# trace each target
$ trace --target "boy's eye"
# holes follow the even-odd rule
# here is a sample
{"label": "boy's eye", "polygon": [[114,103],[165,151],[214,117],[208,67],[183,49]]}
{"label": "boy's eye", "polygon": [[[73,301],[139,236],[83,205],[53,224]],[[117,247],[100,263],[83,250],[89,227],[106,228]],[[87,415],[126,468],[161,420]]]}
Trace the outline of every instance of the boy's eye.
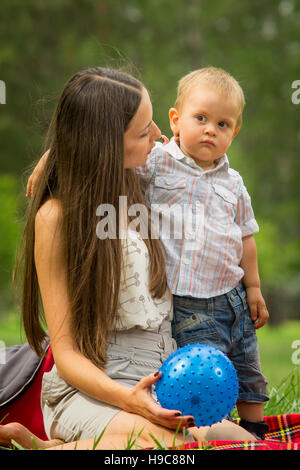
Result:
{"label": "boy's eye", "polygon": [[228,127],[228,124],[224,121],[222,121],[218,123],[219,127],[223,128]]}
{"label": "boy's eye", "polygon": [[199,115],[195,118],[199,121],[202,122],[206,122],[206,117],[203,115]]}

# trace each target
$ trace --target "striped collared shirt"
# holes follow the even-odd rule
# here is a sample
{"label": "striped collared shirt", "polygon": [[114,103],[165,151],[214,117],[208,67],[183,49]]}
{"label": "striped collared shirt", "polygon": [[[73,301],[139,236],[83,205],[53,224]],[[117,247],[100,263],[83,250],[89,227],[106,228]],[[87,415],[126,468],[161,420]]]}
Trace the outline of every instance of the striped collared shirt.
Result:
{"label": "striped collared shirt", "polygon": [[185,156],[173,139],[166,146],[157,143],[145,164],[137,169],[146,185],[146,200],[151,212],[151,218],[157,234],[165,248],[167,280],[172,293],[178,295],[191,296],[199,298],[208,298],[228,292],[243,278],[244,272],[240,266],[242,255],[242,238],[259,230],[253,211],[250,197],[238,172],[230,168],[227,156],[223,154],[215,168],[204,171],[190,158]]}

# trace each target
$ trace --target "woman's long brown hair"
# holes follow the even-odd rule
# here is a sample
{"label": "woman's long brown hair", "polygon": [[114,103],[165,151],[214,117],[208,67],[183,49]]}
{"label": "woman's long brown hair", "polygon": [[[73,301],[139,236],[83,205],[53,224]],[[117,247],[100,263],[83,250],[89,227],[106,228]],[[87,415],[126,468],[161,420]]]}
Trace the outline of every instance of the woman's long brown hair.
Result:
{"label": "woman's long brown hair", "polygon": [[[20,247],[20,254],[15,271],[17,281],[20,268],[22,273],[22,319],[28,342],[38,355],[42,355],[42,344],[45,338],[44,315],[34,258],[35,232],[35,217],[39,209],[47,199],[54,197],[60,201],[62,209],[61,234],[64,248],[68,291],[71,309],[72,330],[77,348],[96,365],[103,368],[106,361],[106,340],[114,329],[118,312],[119,292],[122,268],[122,245],[119,237],[100,240],[96,234],[96,227],[99,220],[96,216],[96,209],[101,204],[112,204],[116,210],[116,221],[118,225],[119,196],[127,196],[128,206],[135,203],[145,204],[139,179],[134,169],[124,169],[124,134],[141,101],[142,84],[130,75],[116,71],[97,67],[83,71],[73,76],[66,86],[57,105],[49,130],[47,145],[50,150],[43,173],[29,207]],[[150,291],[153,297],[160,298],[166,290],[165,266],[163,253],[159,240],[152,239],[150,234],[144,240],[149,250],[150,262]]]}

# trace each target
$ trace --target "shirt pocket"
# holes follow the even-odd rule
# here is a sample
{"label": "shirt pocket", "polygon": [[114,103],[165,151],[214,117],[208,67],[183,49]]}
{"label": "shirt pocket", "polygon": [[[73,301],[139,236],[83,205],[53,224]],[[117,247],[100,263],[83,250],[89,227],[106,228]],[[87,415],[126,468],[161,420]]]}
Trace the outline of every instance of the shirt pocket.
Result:
{"label": "shirt pocket", "polygon": [[212,185],[213,189],[213,196],[212,203],[210,206],[210,215],[212,218],[214,224],[227,226],[233,223],[235,218],[237,207],[237,198],[234,193],[225,187],[221,185],[215,183]]}
{"label": "shirt pocket", "polygon": [[161,176],[154,179],[152,203],[157,204],[161,206],[165,205],[169,207],[180,204],[184,203],[186,191],[187,181],[186,177],[176,177]]}

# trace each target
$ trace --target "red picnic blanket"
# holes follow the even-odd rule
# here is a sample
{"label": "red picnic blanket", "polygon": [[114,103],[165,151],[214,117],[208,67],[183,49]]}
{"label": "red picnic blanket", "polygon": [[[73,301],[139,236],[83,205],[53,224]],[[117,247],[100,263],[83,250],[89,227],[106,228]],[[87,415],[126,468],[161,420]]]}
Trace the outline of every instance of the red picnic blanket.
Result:
{"label": "red picnic blanket", "polygon": [[300,414],[288,414],[284,415],[267,416],[263,418],[269,426],[269,431],[266,435],[264,441],[220,441],[196,442],[184,445],[184,449],[197,450],[300,450]]}

